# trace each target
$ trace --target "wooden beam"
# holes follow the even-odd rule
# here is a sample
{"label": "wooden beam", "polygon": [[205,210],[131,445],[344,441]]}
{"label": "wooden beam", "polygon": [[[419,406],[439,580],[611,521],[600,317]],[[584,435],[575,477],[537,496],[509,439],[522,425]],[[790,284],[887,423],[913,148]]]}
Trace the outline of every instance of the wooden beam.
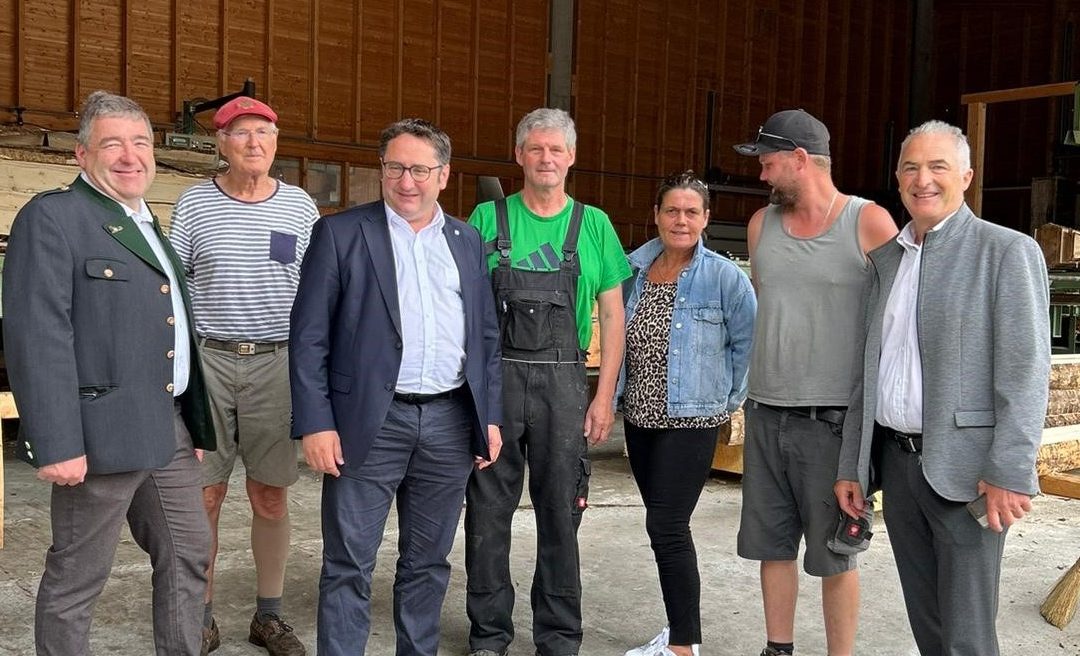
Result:
{"label": "wooden beam", "polygon": [[975,215],[981,215],[982,193],[984,176],[985,142],[985,133],[987,105],[983,102],[975,102],[968,105],[967,135],[971,151],[971,165],[973,169],[973,177],[970,185],[965,195],[967,203]]}
{"label": "wooden beam", "polygon": [[712,469],[741,474],[743,473],[743,444],[734,445],[718,444],[714,456],[712,463]]}
{"label": "wooden beam", "polygon": [[1061,472],[1040,477],[1039,482],[1042,493],[1076,499],[1080,499],[1080,475],[1075,471],[1070,472]]}
{"label": "wooden beam", "polygon": [[1001,90],[966,94],[961,95],[961,103],[968,105],[967,137],[971,148],[971,163],[974,173],[972,181],[965,195],[967,203],[976,215],[981,214],[982,194],[984,177],[986,114],[988,104],[993,103],[1036,99],[1071,95],[1080,82],[1072,81]]}
{"label": "wooden beam", "polygon": [[981,103],[986,104],[1072,95],[1079,82],[1075,81],[1062,82],[1000,90],[962,94],[960,103],[965,104]]}

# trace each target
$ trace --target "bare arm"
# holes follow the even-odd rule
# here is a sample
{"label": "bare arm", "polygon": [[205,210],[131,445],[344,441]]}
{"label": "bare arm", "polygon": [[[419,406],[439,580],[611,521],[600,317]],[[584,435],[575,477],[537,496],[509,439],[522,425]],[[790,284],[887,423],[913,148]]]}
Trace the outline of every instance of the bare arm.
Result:
{"label": "bare arm", "polygon": [[747,243],[751,266],[751,281],[754,287],[755,291],[758,291],[757,284],[753,275],[754,261],[754,254],[761,235],[765,214],[767,208],[761,208],[752,215],[747,227]]}
{"label": "bare arm", "polygon": [[625,319],[621,287],[617,285],[601,293],[597,296],[600,337],[600,351],[601,361],[596,395],[589,407],[585,419],[584,434],[591,444],[598,444],[607,439],[614,421],[614,407],[613,403],[616,385],[623,358],[625,331]]}
{"label": "bare arm", "polygon": [[860,245],[864,254],[872,251],[895,237],[899,233],[896,224],[891,215],[881,206],[874,204],[870,204],[863,207],[859,217],[859,233]]}

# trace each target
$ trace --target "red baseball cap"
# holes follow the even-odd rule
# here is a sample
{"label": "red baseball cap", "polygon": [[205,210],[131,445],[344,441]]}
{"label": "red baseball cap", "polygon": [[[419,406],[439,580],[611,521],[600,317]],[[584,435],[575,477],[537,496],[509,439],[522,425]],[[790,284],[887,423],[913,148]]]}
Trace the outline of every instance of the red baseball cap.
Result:
{"label": "red baseball cap", "polygon": [[228,102],[218,109],[214,117],[214,124],[217,129],[224,129],[234,120],[240,116],[251,115],[261,117],[275,124],[278,119],[277,113],[266,104],[254,98],[242,96]]}

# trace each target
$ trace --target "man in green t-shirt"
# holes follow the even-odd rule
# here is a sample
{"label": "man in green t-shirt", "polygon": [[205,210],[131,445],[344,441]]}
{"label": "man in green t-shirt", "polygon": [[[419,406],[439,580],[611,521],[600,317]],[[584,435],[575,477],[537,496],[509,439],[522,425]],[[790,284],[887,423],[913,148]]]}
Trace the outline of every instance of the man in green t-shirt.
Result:
{"label": "man in green t-shirt", "polygon": [[[613,399],[623,353],[624,321],[621,282],[631,275],[621,244],[605,212],[570,199],[565,190],[565,178],[575,159],[576,135],[573,121],[564,110],[541,108],[526,115],[517,126],[515,154],[526,178],[522,191],[504,200],[480,204],[469,219],[489,245],[493,287],[500,316],[503,363],[503,452],[495,465],[472,474],[467,492],[466,519],[467,610],[471,623],[470,656],[503,656],[514,636],[512,614],[515,593],[508,569],[512,519],[521,495],[526,464],[537,527],[537,556],[532,588],[533,638],[541,656],[576,656],[581,645],[581,594],[577,532],[587,500],[590,465],[586,448],[607,438],[614,420]],[[598,305],[601,362],[596,395],[589,404],[584,353],[591,341],[593,305]]]}

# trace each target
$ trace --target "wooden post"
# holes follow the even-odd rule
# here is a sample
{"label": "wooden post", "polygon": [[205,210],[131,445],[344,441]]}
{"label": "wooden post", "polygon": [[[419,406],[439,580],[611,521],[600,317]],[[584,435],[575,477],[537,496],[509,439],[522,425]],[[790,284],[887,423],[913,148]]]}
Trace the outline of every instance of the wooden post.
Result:
{"label": "wooden post", "polygon": [[971,165],[973,169],[973,177],[970,185],[966,193],[966,200],[973,213],[977,216],[981,216],[982,193],[984,176],[985,144],[985,136],[987,104],[983,102],[973,102],[968,107],[967,133],[971,152]]}
{"label": "wooden post", "polygon": [[966,201],[976,216],[981,213],[984,161],[985,163],[985,138],[987,105],[995,103],[1072,95],[1080,82],[1070,81],[1009,89],[965,94],[961,95],[961,103],[968,106],[967,138],[971,147],[971,163],[974,170],[973,180],[966,194]]}

